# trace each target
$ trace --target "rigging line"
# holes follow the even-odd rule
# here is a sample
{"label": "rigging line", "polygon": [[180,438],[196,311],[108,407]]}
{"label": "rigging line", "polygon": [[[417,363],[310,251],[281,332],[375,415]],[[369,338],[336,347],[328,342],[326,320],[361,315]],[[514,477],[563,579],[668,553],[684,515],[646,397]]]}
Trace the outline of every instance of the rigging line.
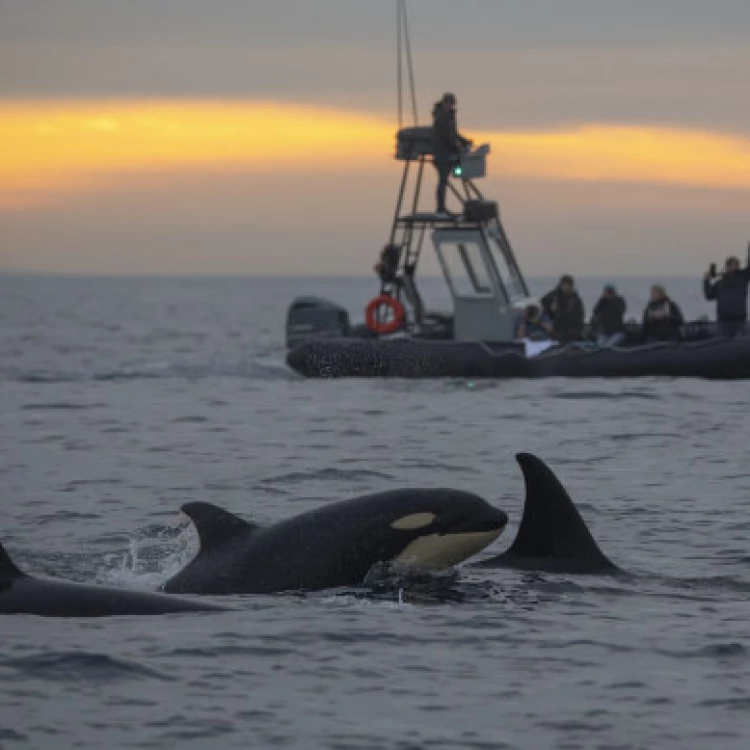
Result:
{"label": "rigging line", "polygon": [[403,78],[402,69],[402,8],[403,0],[396,0],[396,13],[397,57],[397,110],[398,126],[400,130],[403,126],[403,86],[402,82]]}
{"label": "rigging line", "polygon": [[411,49],[410,37],[408,23],[406,0],[402,0],[403,27],[403,32],[405,43],[405,48],[407,59],[407,65],[409,77],[412,107],[414,122],[414,126],[418,126],[418,118],[415,81]]}

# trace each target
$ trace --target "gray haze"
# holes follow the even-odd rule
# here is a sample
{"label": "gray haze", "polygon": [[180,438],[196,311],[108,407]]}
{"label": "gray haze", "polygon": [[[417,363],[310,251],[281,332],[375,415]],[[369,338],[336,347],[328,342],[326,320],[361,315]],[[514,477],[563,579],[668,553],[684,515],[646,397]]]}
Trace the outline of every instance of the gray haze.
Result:
{"label": "gray haze", "polygon": [[[607,0],[412,0],[409,6],[417,74],[423,115],[434,97],[448,87],[461,93],[462,111],[472,115],[475,127],[547,127],[562,122],[596,121],[676,123],[748,132],[750,117],[750,4],[745,0],[654,0],[638,3]],[[379,0],[234,0],[2,0],[0,14],[0,96],[192,96],[290,99],[392,112],[394,105],[394,2]]]}

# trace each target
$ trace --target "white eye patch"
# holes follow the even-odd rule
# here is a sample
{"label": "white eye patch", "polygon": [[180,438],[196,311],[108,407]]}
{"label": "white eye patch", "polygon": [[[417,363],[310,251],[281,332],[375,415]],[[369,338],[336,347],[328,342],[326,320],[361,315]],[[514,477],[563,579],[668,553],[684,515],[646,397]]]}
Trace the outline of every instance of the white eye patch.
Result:
{"label": "white eye patch", "polygon": [[391,524],[391,528],[398,530],[415,530],[429,525],[436,519],[436,514],[428,512],[422,512],[405,516],[395,521]]}

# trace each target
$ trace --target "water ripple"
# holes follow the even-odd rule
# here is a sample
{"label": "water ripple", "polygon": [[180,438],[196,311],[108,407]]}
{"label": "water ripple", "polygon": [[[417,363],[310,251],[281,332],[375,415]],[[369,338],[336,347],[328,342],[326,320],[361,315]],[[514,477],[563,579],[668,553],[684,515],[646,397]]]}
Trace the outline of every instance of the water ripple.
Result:
{"label": "water ripple", "polygon": [[63,682],[78,681],[87,682],[96,681],[109,682],[113,680],[146,678],[167,681],[173,679],[160,672],[133,661],[116,658],[106,654],[90,652],[46,652],[0,661],[0,668],[15,673],[15,679],[30,677]]}

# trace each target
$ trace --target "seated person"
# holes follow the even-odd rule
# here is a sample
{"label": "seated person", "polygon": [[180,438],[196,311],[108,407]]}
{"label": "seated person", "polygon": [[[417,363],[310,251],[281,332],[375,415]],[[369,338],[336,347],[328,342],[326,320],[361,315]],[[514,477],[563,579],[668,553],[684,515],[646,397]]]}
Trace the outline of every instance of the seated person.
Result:
{"label": "seated person", "polygon": [[594,308],[591,321],[592,329],[596,334],[598,347],[614,347],[621,343],[625,337],[624,315],[626,311],[626,302],[617,292],[616,287],[612,284],[607,284],[604,288],[601,296]]}
{"label": "seated person", "polygon": [[396,245],[386,245],[380,253],[380,259],[373,269],[378,275],[382,283],[393,283],[397,281],[397,274],[401,253],[401,248]]}
{"label": "seated person", "polygon": [[573,277],[567,274],[561,277],[557,286],[542,298],[541,302],[545,315],[552,319],[555,338],[563,343],[579,341],[583,338],[583,333],[585,312],[582,300],[575,288],[575,283]]}
{"label": "seated person", "polygon": [[643,318],[643,333],[647,342],[664,341],[679,341],[681,337],[680,328],[684,321],[682,313],[678,305],[669,298],[664,287],[660,285],[652,285],[650,300],[644,311]]}
{"label": "seated person", "polygon": [[553,327],[549,318],[541,314],[540,308],[536,305],[529,305],[525,309],[523,314],[516,328],[516,338],[521,339],[527,339],[533,341],[549,341],[551,338]]}

